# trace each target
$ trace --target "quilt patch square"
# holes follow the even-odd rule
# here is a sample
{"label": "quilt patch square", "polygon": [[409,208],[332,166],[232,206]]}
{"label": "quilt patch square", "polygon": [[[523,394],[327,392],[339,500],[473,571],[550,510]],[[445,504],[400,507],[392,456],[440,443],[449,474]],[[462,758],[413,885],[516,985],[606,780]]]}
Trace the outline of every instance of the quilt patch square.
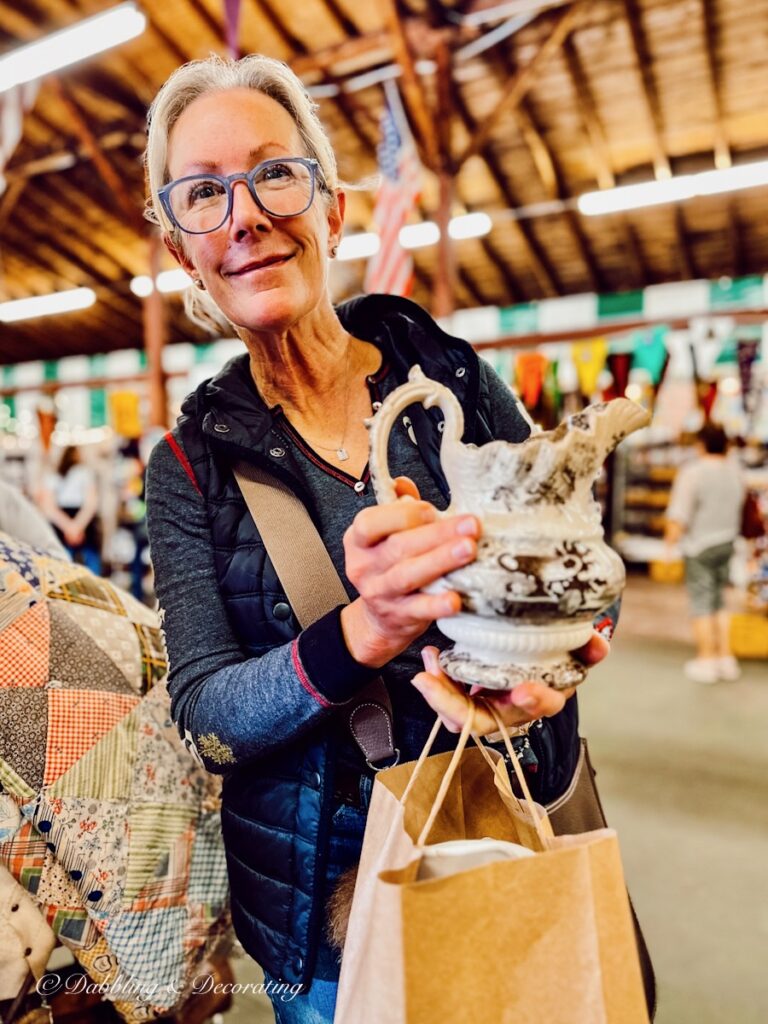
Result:
{"label": "quilt patch square", "polygon": [[50,619],[47,605],[43,603],[34,603],[0,632],[0,688],[13,688],[44,687],[49,677],[49,661]]}
{"label": "quilt patch square", "polygon": [[131,712],[138,702],[139,697],[123,694],[83,689],[77,690],[50,688],[46,691],[48,698],[48,726],[46,747],[47,751],[44,780],[46,785],[55,781],[89,750],[125,716]]}
{"label": "quilt patch square", "polygon": [[39,789],[43,782],[45,765],[45,748],[48,723],[48,699],[46,690],[38,688],[24,688],[14,689],[0,689],[0,756],[26,784],[34,790]]}

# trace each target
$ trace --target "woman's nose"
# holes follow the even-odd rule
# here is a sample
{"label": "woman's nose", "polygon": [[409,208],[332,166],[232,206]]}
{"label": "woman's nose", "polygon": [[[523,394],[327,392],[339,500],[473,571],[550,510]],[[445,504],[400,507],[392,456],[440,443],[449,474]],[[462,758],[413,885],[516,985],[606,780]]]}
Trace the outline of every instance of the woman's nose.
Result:
{"label": "woman's nose", "polygon": [[272,221],[264,212],[253,197],[245,180],[240,179],[232,182],[232,207],[230,219],[230,231],[234,237],[238,238],[251,231],[269,231],[272,227]]}

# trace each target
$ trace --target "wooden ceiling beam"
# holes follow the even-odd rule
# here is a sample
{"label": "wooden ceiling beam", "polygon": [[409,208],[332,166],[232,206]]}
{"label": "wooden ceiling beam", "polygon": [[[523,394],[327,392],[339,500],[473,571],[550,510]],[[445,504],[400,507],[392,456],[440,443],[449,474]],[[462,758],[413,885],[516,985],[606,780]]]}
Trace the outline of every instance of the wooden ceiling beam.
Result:
{"label": "wooden ceiling beam", "polygon": [[13,212],[19,201],[27,183],[27,179],[22,178],[11,181],[0,199],[0,235],[1,235]]}
{"label": "wooden ceiling beam", "polygon": [[714,135],[714,155],[715,165],[719,170],[732,166],[732,157],[725,129],[721,98],[721,77],[717,53],[716,28],[712,0],[701,0],[701,7],[704,31],[704,54],[706,61],[715,114]]}
{"label": "wooden ceiling beam", "polygon": [[193,11],[195,16],[200,20],[207,31],[214,39],[217,45],[226,44],[226,31],[223,23],[212,15],[202,0],[186,0],[187,6]]}
{"label": "wooden ceiling beam", "polygon": [[641,15],[638,0],[623,0],[625,16],[629,29],[635,57],[642,84],[642,90],[649,119],[653,151],[652,160],[656,179],[670,178],[672,174],[671,165],[663,143],[663,120],[659,98],[652,72],[652,60],[641,19]]}
{"label": "wooden ceiling beam", "polygon": [[[91,154],[82,143],[77,149],[57,149],[38,156],[19,164],[11,165],[5,172],[6,179],[11,182],[41,175],[61,172],[69,169],[78,163],[92,160]],[[118,130],[106,133],[95,140],[100,150],[105,151],[130,146],[139,151],[143,149],[146,141],[143,133]]]}
{"label": "wooden ceiling beam", "polygon": [[[657,179],[665,179],[672,176],[672,167],[663,142],[663,120],[660,101],[653,74],[652,59],[641,17],[638,0],[623,0],[626,19],[628,24],[640,75],[651,128],[654,173]],[[678,205],[672,214],[677,238],[678,260],[684,273],[693,274],[693,259],[689,243],[686,235],[684,217]]]}
{"label": "wooden ceiling beam", "polygon": [[595,165],[595,176],[598,187],[602,189],[615,187],[616,181],[606,135],[603,127],[591,89],[572,38],[564,39],[562,50],[574,90],[576,99],[576,105],[590,141]]}
{"label": "wooden ceiling beam", "polygon": [[322,0],[322,5],[327,11],[330,17],[339,29],[343,36],[347,38],[356,38],[359,34],[359,28],[339,5],[336,0]]}
{"label": "wooden ceiling beam", "polygon": [[475,306],[486,306],[491,304],[485,295],[484,296],[470,273],[464,266],[457,265],[457,276],[462,286],[468,293],[472,301]]}
{"label": "wooden ceiling beam", "polygon": [[[530,152],[548,199],[565,202],[567,198],[563,186],[561,172],[549,147],[526,102],[522,100],[517,108],[516,115],[522,136]],[[593,255],[576,212],[566,207],[563,214],[573,238],[586,271],[588,290],[599,291],[603,288],[602,276]]]}
{"label": "wooden ceiling beam", "polygon": [[379,0],[379,9],[389,32],[395,59],[401,70],[402,95],[416,141],[420,146],[424,163],[433,171],[438,172],[441,165],[439,147],[434,115],[430,110],[421,83],[415,70],[414,61],[404,28],[404,22],[399,13],[396,0]]}
{"label": "wooden ceiling beam", "polygon": [[489,237],[485,236],[480,239],[485,254],[500,276],[506,291],[506,303],[511,304],[522,301],[523,297],[519,284],[511,274],[509,266]]}
{"label": "wooden ceiling beam", "polygon": [[692,280],[697,276],[687,235],[683,211],[681,205],[674,205],[673,210],[673,220],[678,243],[678,255],[682,280]]}
{"label": "wooden ceiling beam", "polygon": [[[523,248],[531,270],[544,296],[552,296],[562,293],[556,279],[554,269],[549,265],[545,254],[539,245],[530,226],[523,221],[510,221],[509,224],[518,244]],[[479,155],[484,161],[495,185],[502,197],[506,206],[513,209],[518,205],[499,163],[492,151],[490,145],[486,145]],[[477,128],[477,122],[467,105],[460,89],[454,81],[453,90],[453,104],[464,124],[466,132],[472,137]],[[512,294],[522,295],[522,288],[513,280],[513,286],[510,290]],[[506,280],[511,277],[511,271],[507,270]]]}
{"label": "wooden ceiling beam", "polygon": [[99,175],[124,219],[136,233],[141,235],[145,233],[146,224],[126,189],[123,180],[117,173],[99,144],[85,116],[59,79],[55,76],[50,79],[49,86],[53,90],[69,116],[72,128],[84,148],[88,152]]}
{"label": "wooden ceiling beam", "polygon": [[297,75],[304,77],[327,71],[337,65],[356,64],[363,56],[372,58],[384,50],[391,51],[391,38],[388,30],[380,30],[351,38],[314,52],[303,52],[289,59],[288,63]]}
{"label": "wooden ceiling beam", "polygon": [[[617,183],[607,138],[588,79],[572,36],[564,41],[562,51],[574,91],[577,109],[589,139],[594,161],[596,183],[600,189],[613,188]],[[611,218],[621,238],[624,251],[628,254],[633,282],[640,288],[647,283],[647,274],[638,240],[631,224],[626,216],[618,214]]]}
{"label": "wooden ceiling beam", "polygon": [[[259,13],[264,16],[285,47],[298,57],[307,56],[307,49],[303,41],[290,30],[266,0],[261,0],[259,7]],[[367,150],[372,146],[372,140],[361,128],[356,119],[354,105],[350,102],[350,98],[341,93],[335,99],[337,107],[361,145]],[[294,64],[293,58],[289,63]]]}
{"label": "wooden ceiling beam", "polygon": [[530,88],[536,75],[552,54],[556,52],[573,29],[584,8],[584,0],[577,0],[557,16],[549,34],[535,55],[526,66],[520,69],[511,77],[494,109],[485,117],[457,162],[457,166],[461,167],[468,158],[484,149],[501,116],[508,111],[515,109]]}

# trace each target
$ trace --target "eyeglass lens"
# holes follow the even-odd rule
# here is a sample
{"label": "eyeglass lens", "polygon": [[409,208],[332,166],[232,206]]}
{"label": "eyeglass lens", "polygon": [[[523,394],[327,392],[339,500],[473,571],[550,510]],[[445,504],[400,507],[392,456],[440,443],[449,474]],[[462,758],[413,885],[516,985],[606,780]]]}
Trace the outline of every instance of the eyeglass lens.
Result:
{"label": "eyeglass lens", "polygon": [[[175,220],[182,229],[197,233],[202,233],[214,230],[221,226],[227,218],[231,183],[216,177],[201,175],[180,180],[169,192],[169,201]],[[279,163],[256,167],[252,180],[252,187],[266,213],[282,217],[295,216],[307,210],[312,198],[313,177],[310,167],[300,161],[286,160]]]}

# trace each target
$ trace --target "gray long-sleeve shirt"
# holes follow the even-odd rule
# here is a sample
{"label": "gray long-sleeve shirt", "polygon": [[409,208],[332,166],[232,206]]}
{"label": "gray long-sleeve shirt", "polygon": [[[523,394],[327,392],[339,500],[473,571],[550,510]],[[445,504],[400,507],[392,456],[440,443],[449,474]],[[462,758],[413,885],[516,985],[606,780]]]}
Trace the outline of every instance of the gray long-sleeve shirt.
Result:
{"label": "gray long-sleeve shirt", "polygon": [[[295,641],[275,647],[259,657],[245,658],[229,621],[217,579],[205,502],[178,456],[165,441],[155,447],[149,464],[147,480],[149,537],[170,660],[170,688],[174,715],[189,744],[193,745],[210,770],[221,772],[264,756],[295,739],[335,711],[344,687],[349,697],[367,682],[368,671],[350,662],[347,680],[335,680],[332,694],[320,670],[307,670],[310,652],[314,665],[322,663],[322,651],[313,652],[312,626],[303,632],[301,645]],[[319,516],[318,529],[351,599],[357,594],[343,573],[343,534],[359,510],[376,503],[370,483],[354,489],[355,480],[324,463],[283,420],[273,432],[277,450],[292,447]],[[446,640],[434,626],[383,670],[393,702],[395,739],[404,759],[417,756],[435,716],[409,681],[422,668],[419,650],[426,644],[445,646]],[[406,423],[402,419],[390,442],[390,473],[414,478],[424,498],[442,509],[446,503],[426,468]],[[497,437],[519,440],[529,432],[510,389],[481,360],[481,373],[486,376],[491,400],[491,422]],[[384,369],[375,379],[382,399],[397,385],[395,376]],[[360,757],[343,730],[340,734],[350,761]],[[441,741],[448,748],[452,741],[445,733]],[[334,644],[344,644],[341,635],[331,638]],[[327,626],[321,638],[325,644],[329,637]]]}

